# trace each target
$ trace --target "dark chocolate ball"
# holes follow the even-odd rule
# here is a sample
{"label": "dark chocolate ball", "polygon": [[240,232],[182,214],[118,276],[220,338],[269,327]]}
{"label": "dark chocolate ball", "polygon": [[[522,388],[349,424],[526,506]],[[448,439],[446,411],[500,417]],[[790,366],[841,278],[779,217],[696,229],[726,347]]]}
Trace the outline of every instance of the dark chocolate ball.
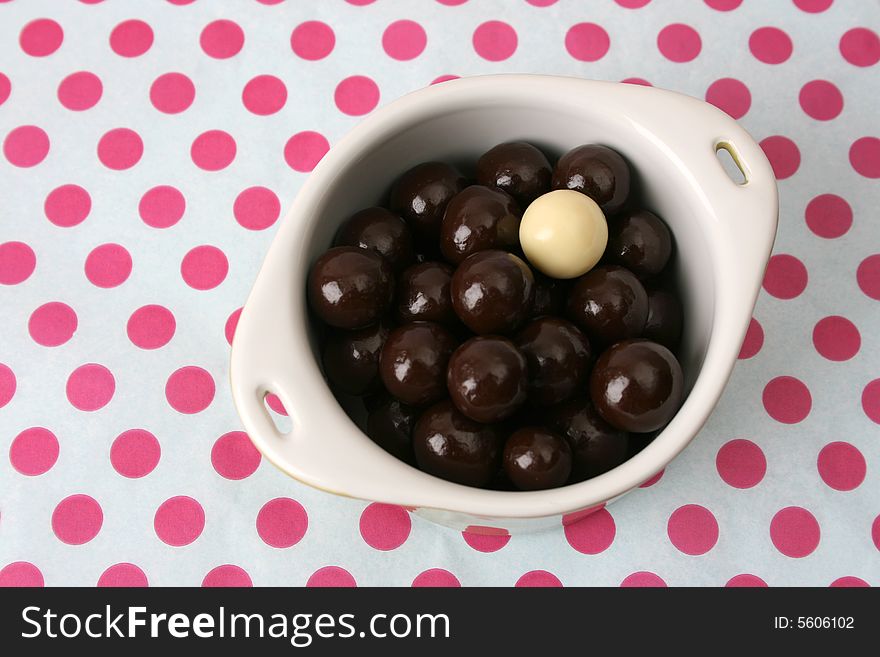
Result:
{"label": "dark chocolate ball", "polygon": [[449,360],[447,384],[451,400],[462,413],[473,420],[485,423],[497,422],[510,416],[526,401],[528,381],[526,360],[509,339],[492,336],[479,336],[469,340],[458,347]]}
{"label": "dark chocolate ball", "polygon": [[578,328],[566,320],[554,317],[543,317],[531,321],[518,335],[515,342],[528,364],[529,379],[528,396],[531,403],[545,406],[561,402],[586,389],[590,369],[591,351],[588,340]]}
{"label": "dark chocolate ball", "polygon": [[468,328],[478,334],[496,333],[507,334],[516,330],[530,314],[534,298],[534,277],[528,265],[515,255],[497,249],[477,252],[460,264],[453,275],[451,289],[453,306],[458,316]]}
{"label": "dark chocolate ball", "polygon": [[487,487],[492,483],[501,464],[502,438],[496,426],[476,422],[466,417],[447,399],[428,408],[419,418],[413,430],[413,448],[416,461],[420,469],[435,476],[457,483],[479,487]]}
{"label": "dark chocolate ball", "polygon": [[648,300],[648,313],[645,327],[642,334],[643,337],[661,344],[672,350],[677,348],[681,335],[683,319],[683,313],[681,304],[676,294],[666,289],[660,288],[648,288],[647,292]]}
{"label": "dark chocolate ball", "polygon": [[559,159],[554,169],[552,177],[552,189],[571,189],[581,192],[593,199],[608,217],[620,211],[624,206],[629,196],[631,175],[629,165],[619,153],[607,147],[596,144],[590,144],[573,148]]}
{"label": "dark chocolate ball", "polygon": [[466,188],[454,197],[447,205],[441,226],[440,237],[440,248],[445,259],[454,264],[459,264],[466,258],[476,252],[491,249],[507,249],[519,245],[519,229],[521,210],[513,198],[499,190],[479,185],[473,185]]}
{"label": "dark chocolate ball", "polygon": [[308,282],[308,296],[312,309],[321,320],[333,327],[348,329],[360,328],[376,322],[385,312],[391,303],[394,291],[393,275],[390,266],[383,257],[371,250],[348,246],[331,248],[317,259],[310,272]]}
{"label": "dark chocolate ball", "polygon": [[390,454],[408,463],[414,463],[411,436],[420,411],[416,408],[406,405],[393,397],[387,396],[382,402],[369,413],[367,421],[367,435],[377,444]]}
{"label": "dark chocolate ball", "polygon": [[479,184],[500,189],[514,197],[523,209],[537,197],[550,191],[552,168],[545,155],[533,145],[525,142],[510,142],[497,145],[482,155],[477,162],[476,178]]}
{"label": "dark chocolate ball", "polygon": [[572,451],[573,460],[572,473],[572,483],[592,478],[610,470],[624,462],[628,456],[629,434],[610,425],[599,414],[587,395],[564,403],[550,410],[546,418],[548,426],[556,431],[566,439]]}
{"label": "dark chocolate ball", "polygon": [[414,265],[406,269],[398,278],[396,306],[396,317],[404,323],[422,320],[438,322],[448,327],[460,324],[452,305],[450,291],[453,268],[446,264],[434,261]]}
{"label": "dark chocolate ball", "polygon": [[535,280],[535,295],[530,316],[537,317],[548,315],[561,315],[564,311],[567,289],[566,281],[551,278],[536,272],[534,276]]}
{"label": "dark chocolate ball", "polygon": [[505,444],[503,454],[503,463],[504,471],[510,481],[520,490],[539,490],[559,487],[567,483],[572,469],[572,456],[570,448],[566,441],[556,433],[541,427],[527,427],[518,430],[509,436]]}
{"label": "dark chocolate ball", "polygon": [[627,268],[641,279],[652,277],[660,273],[668,262],[672,252],[672,236],[667,226],[659,217],[645,210],[623,214],[609,223],[609,235],[605,255],[609,261]]}
{"label": "dark chocolate ball", "polygon": [[639,280],[627,269],[614,265],[607,265],[594,268],[575,281],[567,301],[567,316],[583,330],[594,346],[601,346],[640,335],[644,329],[648,311],[647,293]]}
{"label": "dark chocolate ball", "polygon": [[398,273],[414,261],[414,253],[412,239],[409,229],[403,219],[382,207],[370,207],[355,213],[339,229],[334,242],[334,246],[352,246],[374,250],[388,261],[394,271]]}
{"label": "dark chocolate ball", "polygon": [[594,367],[590,381],[590,394],[599,414],[614,427],[622,430],[642,433],[654,431],[663,427],[671,420],[680,407],[683,393],[683,375],[679,362],[667,348],[655,342],[642,339],[635,339],[616,343],[600,355]]}
{"label": "dark chocolate ball", "polygon": [[351,395],[363,395],[375,390],[379,383],[378,377],[379,359],[382,347],[390,330],[385,323],[378,323],[368,327],[351,331],[332,331],[328,337],[323,350],[323,361],[325,374],[336,389]]}
{"label": "dark chocolate ball", "polygon": [[388,392],[404,403],[417,406],[427,405],[446,396],[446,371],[449,359],[457,344],[448,330],[433,322],[414,322],[397,328],[390,332],[382,349],[379,368],[381,380]]}
{"label": "dark chocolate ball", "polygon": [[415,166],[400,176],[393,186],[390,195],[390,204],[391,210],[401,215],[421,243],[429,243],[435,246],[439,238],[440,227],[444,212],[449,201],[467,185],[466,180],[458,170],[448,164],[440,162],[427,162]]}

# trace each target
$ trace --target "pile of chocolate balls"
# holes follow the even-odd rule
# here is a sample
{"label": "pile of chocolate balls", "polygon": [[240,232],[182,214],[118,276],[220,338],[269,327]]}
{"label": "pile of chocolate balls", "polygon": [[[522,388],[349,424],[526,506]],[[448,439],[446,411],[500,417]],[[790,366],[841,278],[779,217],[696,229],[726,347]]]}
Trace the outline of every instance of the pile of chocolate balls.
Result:
{"label": "pile of chocolate balls", "polygon": [[617,151],[595,144],[577,146],[552,165],[542,150],[524,141],[499,144],[478,158],[474,182],[446,162],[425,162],[407,170],[393,184],[385,207],[364,208],[343,222],[332,247],[312,265],[307,285],[310,308],[322,325],[324,374],[336,395],[361,396],[367,412],[364,432],[389,453],[430,474],[462,485],[505,490],[541,490],[579,482],[611,470],[645,446],[674,417],[683,399],[683,373],[674,352],[680,339],[683,310],[668,268],[674,245],[669,229],[659,217],[639,206],[628,163]]}

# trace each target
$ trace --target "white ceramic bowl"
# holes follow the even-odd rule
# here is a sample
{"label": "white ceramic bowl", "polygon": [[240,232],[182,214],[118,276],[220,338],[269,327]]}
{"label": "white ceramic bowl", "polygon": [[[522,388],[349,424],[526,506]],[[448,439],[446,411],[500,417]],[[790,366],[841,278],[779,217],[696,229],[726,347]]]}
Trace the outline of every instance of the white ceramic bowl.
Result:
{"label": "white ceramic bowl", "polygon": [[[776,231],[778,205],[774,174],[760,147],[732,118],[702,101],[663,90],[632,85],[549,76],[497,75],[450,81],[411,93],[372,114],[330,150],[308,178],[279,228],[238,323],[232,351],[231,381],[234,400],[249,436],[269,461],[302,482],[340,495],[401,505],[433,520],[460,529],[489,533],[529,530],[577,519],[631,490],[661,470],[693,439],[715,406],[732,370],[749,322]],[[307,311],[306,280],[310,264],[330,245],[337,226],[356,210],[375,204],[399,174],[421,161],[442,159],[471,169],[479,154],[498,143],[518,139],[529,140],[556,156],[582,143],[601,143],[620,151],[631,163],[645,206],[659,214],[673,230],[677,249],[676,272],[686,310],[681,356],[689,395],[674,419],[646,449],[612,471],[581,483],[538,492],[508,492],[476,489],[441,480],[409,466],[384,452],[362,433],[337,402],[323,378]],[[268,413],[263,397],[276,392],[292,418],[292,431],[281,434]],[[715,155],[719,147],[731,152],[747,182],[736,185]]]}

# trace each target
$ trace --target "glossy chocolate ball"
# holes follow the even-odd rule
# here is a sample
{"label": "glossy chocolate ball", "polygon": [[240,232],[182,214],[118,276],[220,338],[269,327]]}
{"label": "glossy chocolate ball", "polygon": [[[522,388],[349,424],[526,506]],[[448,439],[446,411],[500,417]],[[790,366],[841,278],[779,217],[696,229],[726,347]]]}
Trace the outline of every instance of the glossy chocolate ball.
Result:
{"label": "glossy chocolate ball", "polygon": [[594,367],[590,381],[590,394],[599,414],[614,427],[622,430],[642,433],[654,431],[663,427],[671,420],[680,407],[683,393],[683,374],[679,363],[675,357],[666,347],[648,340],[636,339],[616,343],[600,355]]}
{"label": "glossy chocolate ball", "polygon": [[530,314],[534,298],[534,277],[527,264],[515,255],[497,250],[489,250],[476,253],[461,263],[453,275],[451,289],[453,306],[458,316],[470,330],[478,334],[498,333],[508,334],[516,330]]}
{"label": "glossy chocolate ball", "polygon": [[584,396],[567,402],[551,409],[546,418],[548,426],[564,437],[567,441],[573,455],[572,483],[585,480],[602,474],[621,464],[628,458],[629,434],[625,431],[614,428],[601,417],[588,397]]}
{"label": "glossy chocolate ball", "polygon": [[448,400],[444,400],[427,409],[419,418],[413,431],[413,448],[417,464],[425,472],[450,481],[470,486],[485,487],[492,483],[500,466],[503,441],[498,429],[494,426],[473,421],[465,416]]}
{"label": "glossy chocolate ball", "polygon": [[525,142],[510,142],[497,145],[482,155],[477,162],[476,178],[479,184],[500,189],[512,196],[524,209],[531,201],[550,190],[552,167],[544,154],[533,145]]}
{"label": "glossy chocolate ball", "polygon": [[364,395],[376,389],[379,383],[378,377],[379,359],[382,347],[389,333],[389,328],[382,322],[368,327],[351,331],[332,331],[324,345],[323,354],[324,371],[334,388],[351,395]]}
{"label": "glossy chocolate ball", "polygon": [[509,339],[492,336],[480,336],[468,340],[455,351],[449,360],[447,384],[451,400],[459,410],[470,419],[485,423],[497,422],[511,416],[527,399],[528,373],[526,360]]}
{"label": "glossy chocolate ball", "polygon": [[572,456],[570,448],[566,441],[556,433],[542,427],[527,427],[518,430],[509,436],[505,444],[503,454],[503,463],[504,471],[510,481],[520,490],[538,490],[554,488],[567,484],[572,466]]}
{"label": "glossy chocolate ball", "polygon": [[567,302],[567,316],[584,331],[594,346],[601,346],[640,335],[645,327],[648,310],[647,294],[641,282],[628,270],[614,265],[598,266],[578,279],[573,286]]}
{"label": "glossy chocolate ball", "polygon": [[624,206],[629,196],[631,175],[629,165],[619,153],[607,147],[595,144],[589,144],[574,148],[561,157],[557,163],[552,176],[552,189],[570,189],[581,192],[593,199],[600,207],[607,217],[620,211]]}
{"label": "glossy chocolate ball", "polygon": [[578,328],[566,320],[554,317],[543,317],[532,321],[518,334],[515,343],[527,361],[529,375],[528,396],[531,403],[544,406],[559,403],[586,389],[590,369],[591,351],[588,340]]}
{"label": "glossy chocolate ball", "polygon": [[609,261],[627,268],[641,279],[652,277],[660,273],[668,262],[672,252],[672,236],[667,226],[659,217],[645,210],[621,215],[610,223],[606,257]]}
{"label": "glossy chocolate ball", "polygon": [[499,190],[479,185],[473,185],[466,188],[452,199],[447,206],[441,225],[440,240],[440,248],[445,259],[454,264],[459,264],[466,258],[476,252],[491,249],[509,249],[518,245],[521,211],[516,202],[507,194]]}
{"label": "glossy chocolate ball", "polygon": [[414,463],[412,448],[412,432],[419,414],[419,409],[404,404],[398,400],[389,396],[369,413],[367,421],[367,435],[377,444],[390,454],[408,463]]}
{"label": "glossy chocolate ball", "polygon": [[393,185],[390,196],[391,210],[401,215],[420,242],[436,245],[439,237],[441,223],[446,207],[450,200],[466,186],[466,180],[458,170],[448,164],[440,162],[427,162],[415,166],[403,174]]}
{"label": "glossy chocolate ball", "polygon": [[568,287],[565,281],[551,278],[535,272],[535,295],[530,316],[537,317],[548,315],[561,315],[564,311]]}
{"label": "glossy chocolate ball", "polygon": [[448,330],[433,322],[415,322],[394,329],[388,336],[381,352],[379,370],[382,383],[390,394],[406,404],[417,406],[427,405],[446,396],[446,371],[449,359],[457,344]]}
{"label": "glossy chocolate ball", "polygon": [[402,218],[381,207],[370,207],[355,213],[341,226],[336,236],[334,246],[352,246],[373,250],[386,259],[395,272],[400,272],[414,261],[414,253],[412,239],[409,229]]}
{"label": "glossy chocolate ball", "polygon": [[406,323],[417,321],[431,321],[441,323],[448,327],[458,325],[459,321],[452,306],[450,291],[453,268],[446,264],[434,261],[414,265],[406,269],[398,278],[396,306],[396,314],[399,321]]}
{"label": "glossy chocolate ball", "polygon": [[308,294],[310,305],[318,317],[330,326],[346,329],[360,328],[376,322],[388,309],[394,293],[394,283],[391,268],[384,258],[374,251],[350,246],[343,246],[330,249],[318,258],[310,272],[308,282]]}
{"label": "glossy chocolate ball", "polygon": [[661,344],[672,350],[676,349],[680,341],[683,319],[683,313],[681,303],[676,294],[666,289],[660,288],[649,288],[647,292],[648,298],[648,313],[645,327],[642,334],[643,337]]}

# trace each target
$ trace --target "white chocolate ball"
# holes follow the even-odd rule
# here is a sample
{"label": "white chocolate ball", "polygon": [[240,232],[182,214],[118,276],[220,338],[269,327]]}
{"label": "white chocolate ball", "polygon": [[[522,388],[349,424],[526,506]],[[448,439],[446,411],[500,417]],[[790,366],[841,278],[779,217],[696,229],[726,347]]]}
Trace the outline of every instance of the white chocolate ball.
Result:
{"label": "white chocolate ball", "polygon": [[580,276],[594,267],[602,256],[608,242],[608,229],[606,219],[601,209],[591,198],[579,192],[565,189],[552,191],[539,197],[530,204],[522,217],[519,234],[521,246],[530,263],[544,274],[557,279],[568,279]]}

